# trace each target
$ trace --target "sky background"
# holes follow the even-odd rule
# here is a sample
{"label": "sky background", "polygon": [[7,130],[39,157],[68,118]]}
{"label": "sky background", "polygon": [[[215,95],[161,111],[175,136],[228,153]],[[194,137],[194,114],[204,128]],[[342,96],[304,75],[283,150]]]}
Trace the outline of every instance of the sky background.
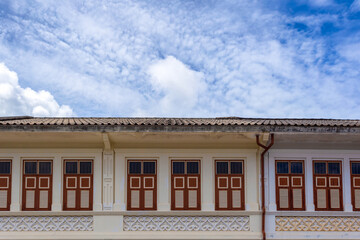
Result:
{"label": "sky background", "polygon": [[339,1],[335,0],[291,0],[177,1],[60,1],[56,0],[32,1],[0,0],[0,116],[24,115],[39,116],[61,116],[170,117],[216,117],[220,116],[302,118],[360,118],[360,0]]}

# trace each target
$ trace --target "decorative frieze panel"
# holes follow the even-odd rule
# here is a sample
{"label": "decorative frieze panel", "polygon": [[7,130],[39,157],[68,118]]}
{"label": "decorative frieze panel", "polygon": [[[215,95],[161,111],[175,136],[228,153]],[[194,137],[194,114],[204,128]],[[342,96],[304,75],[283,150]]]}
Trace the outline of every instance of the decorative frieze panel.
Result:
{"label": "decorative frieze panel", "polygon": [[276,227],[275,228],[276,231],[328,231],[332,232],[336,231],[336,232],[340,231],[349,232],[360,232],[360,217],[343,217],[339,216],[319,217],[303,217],[301,216],[297,217],[279,216],[275,218]]}
{"label": "decorative frieze panel", "polygon": [[125,231],[250,231],[249,220],[249,216],[124,216],[124,220],[123,229]]}
{"label": "decorative frieze panel", "polygon": [[93,231],[93,216],[5,216],[0,218],[0,231],[6,232],[19,231]]}

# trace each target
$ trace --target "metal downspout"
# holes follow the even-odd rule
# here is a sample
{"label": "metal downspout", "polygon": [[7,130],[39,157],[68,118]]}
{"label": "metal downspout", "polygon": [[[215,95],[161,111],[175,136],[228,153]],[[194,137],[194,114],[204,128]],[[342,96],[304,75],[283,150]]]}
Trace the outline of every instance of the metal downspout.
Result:
{"label": "metal downspout", "polygon": [[274,133],[270,134],[270,143],[266,146],[260,143],[259,139],[259,135],[256,135],[256,139],[257,145],[264,149],[264,150],[261,154],[261,199],[262,217],[262,230],[263,240],[266,240],[265,223],[266,208],[265,207],[265,188],[264,169],[264,157],[267,151],[271,148],[274,143]]}

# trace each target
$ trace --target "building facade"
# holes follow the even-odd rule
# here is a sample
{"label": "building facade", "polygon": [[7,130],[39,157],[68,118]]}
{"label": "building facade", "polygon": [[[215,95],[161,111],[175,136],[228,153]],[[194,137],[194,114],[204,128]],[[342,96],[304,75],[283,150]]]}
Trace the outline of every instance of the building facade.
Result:
{"label": "building facade", "polygon": [[127,118],[59,118],[5,117],[0,119],[0,238],[5,239],[239,239],[302,239],[358,239],[360,235],[360,120],[260,119],[224,118],[205,119]]}

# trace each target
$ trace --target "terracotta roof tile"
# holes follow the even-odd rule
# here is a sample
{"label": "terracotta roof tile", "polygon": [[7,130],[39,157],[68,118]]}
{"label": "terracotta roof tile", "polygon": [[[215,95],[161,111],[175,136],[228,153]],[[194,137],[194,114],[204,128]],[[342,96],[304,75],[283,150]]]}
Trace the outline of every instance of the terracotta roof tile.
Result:
{"label": "terracotta roof tile", "polygon": [[47,118],[29,117],[25,116],[23,117],[0,117],[0,125],[15,125],[70,125],[74,126],[79,125],[86,125],[90,126],[95,125],[121,125],[134,126],[138,125],[153,126],[198,126],[202,125],[209,126],[233,125],[250,126],[290,126],[321,127],[360,127],[360,120],[322,119],[276,119],[254,118],[239,118],[235,117],[209,118]]}

